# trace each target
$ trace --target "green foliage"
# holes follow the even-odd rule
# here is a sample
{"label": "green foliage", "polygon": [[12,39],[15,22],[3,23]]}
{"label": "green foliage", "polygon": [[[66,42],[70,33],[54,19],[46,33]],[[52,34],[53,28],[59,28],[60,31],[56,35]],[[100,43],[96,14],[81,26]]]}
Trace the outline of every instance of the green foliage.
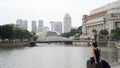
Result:
{"label": "green foliage", "polygon": [[96,41],[97,37],[97,30],[93,29],[92,31],[94,35],[94,38]]}
{"label": "green foliage", "polygon": [[103,28],[100,32],[101,35],[106,35],[104,36],[108,35],[108,30],[105,29],[104,31]]}
{"label": "green foliage", "polygon": [[111,30],[111,33],[113,37],[114,38],[118,40],[120,40],[120,28],[115,29]]}
{"label": "green foliage", "polygon": [[116,31],[117,30],[113,29],[112,28],[111,33],[116,33]]}
{"label": "green foliage", "polygon": [[62,33],[61,35],[62,37],[66,37],[69,38],[71,36],[75,36],[77,33],[78,35],[77,36],[79,36],[79,38],[82,33],[82,26],[81,26],[77,29],[71,29],[71,31],[70,32]]}
{"label": "green foliage", "polygon": [[79,40],[80,39],[80,35],[75,35],[74,40]]}
{"label": "green foliage", "polygon": [[82,26],[80,26],[80,28],[79,26],[77,30],[79,35],[82,35]]}
{"label": "green foliage", "polygon": [[67,33],[62,33],[61,36],[63,37],[67,37],[68,39],[71,35],[70,34],[70,32],[65,32]]}
{"label": "green foliage", "polygon": [[0,40],[2,36],[1,35],[2,31],[1,28],[2,26],[0,24]]}
{"label": "green foliage", "polygon": [[97,33],[97,30],[93,29],[92,32]]}
{"label": "green foliage", "polygon": [[35,33],[32,33],[27,30],[25,30],[16,26],[13,24],[8,24],[6,25],[0,26],[0,37],[2,40],[7,39],[9,40],[18,39],[22,40],[27,39],[29,40],[30,39],[34,36],[35,36]]}
{"label": "green foliage", "polygon": [[1,28],[1,38],[4,39],[10,39],[8,40],[13,39],[13,33],[14,35],[13,26],[8,24],[9,25],[3,25]]}

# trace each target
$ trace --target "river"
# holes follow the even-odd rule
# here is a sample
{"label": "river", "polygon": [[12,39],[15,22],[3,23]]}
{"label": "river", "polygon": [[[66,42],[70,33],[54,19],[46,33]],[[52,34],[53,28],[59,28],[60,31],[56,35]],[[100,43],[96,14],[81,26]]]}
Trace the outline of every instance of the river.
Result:
{"label": "river", "polygon": [[[0,68],[86,68],[86,61],[90,58],[91,54],[91,48],[89,47],[80,47],[71,45],[55,44],[36,44],[38,45],[34,47],[30,47],[14,48],[1,48],[0,51]],[[115,48],[105,47],[100,47],[101,51],[101,58],[104,59],[110,63],[118,62],[119,61],[118,50],[120,53],[119,49]]]}

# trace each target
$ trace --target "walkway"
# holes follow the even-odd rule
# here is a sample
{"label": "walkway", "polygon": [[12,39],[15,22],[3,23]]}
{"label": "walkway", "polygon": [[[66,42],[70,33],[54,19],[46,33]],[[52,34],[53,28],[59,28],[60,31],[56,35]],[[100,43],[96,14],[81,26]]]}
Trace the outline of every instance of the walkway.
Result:
{"label": "walkway", "polygon": [[120,68],[120,64],[118,65],[113,66],[110,68]]}
{"label": "walkway", "polygon": [[114,64],[113,65],[112,63],[111,68],[120,68],[120,62]]}

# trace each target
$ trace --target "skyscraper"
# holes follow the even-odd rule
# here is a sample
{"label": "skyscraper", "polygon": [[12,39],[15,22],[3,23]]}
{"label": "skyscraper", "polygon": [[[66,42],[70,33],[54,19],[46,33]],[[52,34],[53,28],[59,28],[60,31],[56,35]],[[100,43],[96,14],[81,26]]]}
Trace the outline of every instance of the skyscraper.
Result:
{"label": "skyscraper", "polygon": [[37,32],[43,32],[43,20],[38,20],[38,27]]}
{"label": "skyscraper", "polygon": [[62,33],[62,23],[60,22],[56,22],[52,21],[50,22],[51,24],[51,31],[53,31],[57,32]]}
{"label": "skyscraper", "polygon": [[32,32],[35,32],[36,34],[37,30],[37,25],[35,20],[33,20],[32,23],[31,28],[32,26]]}
{"label": "skyscraper", "polygon": [[22,27],[22,21],[23,23],[22,19],[17,19],[16,22],[16,26],[20,27],[21,29]]}
{"label": "skyscraper", "polygon": [[66,13],[64,17],[63,23],[64,29],[63,27],[63,32],[70,32],[71,28],[71,18],[69,13]]}
{"label": "skyscraper", "polygon": [[16,26],[17,26],[23,29],[27,30],[28,29],[28,25],[27,22],[28,24],[27,20],[17,19],[16,22]]}
{"label": "skyscraper", "polygon": [[45,32],[49,31],[49,27],[45,26],[44,28],[44,32]]}
{"label": "skyscraper", "polygon": [[23,20],[22,25],[23,23],[22,27],[23,25],[23,29],[27,30],[28,28],[28,21],[27,20]]}

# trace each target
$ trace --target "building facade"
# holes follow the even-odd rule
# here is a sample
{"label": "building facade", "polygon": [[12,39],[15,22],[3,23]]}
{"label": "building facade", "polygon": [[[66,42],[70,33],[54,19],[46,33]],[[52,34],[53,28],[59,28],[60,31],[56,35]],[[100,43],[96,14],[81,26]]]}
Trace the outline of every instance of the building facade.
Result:
{"label": "building facade", "polygon": [[28,21],[27,20],[23,20],[23,29],[28,30]]}
{"label": "building facade", "polygon": [[45,26],[44,28],[44,32],[45,32],[49,31],[49,27]]}
{"label": "building facade", "polygon": [[28,21],[27,20],[17,19],[16,22],[16,26],[17,26],[23,29],[28,30]]}
{"label": "building facade", "polygon": [[52,21],[51,23],[50,21],[51,27],[51,31],[56,31],[54,32],[62,33],[62,22],[56,22]]}
{"label": "building facade", "polygon": [[16,22],[16,26],[20,27],[21,29],[22,27],[23,23],[22,25],[23,20],[21,19],[17,19]]}
{"label": "building facade", "polygon": [[31,31],[36,33],[37,31],[37,23],[34,19],[32,22],[31,28],[32,26],[32,30]]}
{"label": "building facade", "polygon": [[63,24],[63,28],[64,26],[63,30],[64,34],[66,32],[70,32],[71,28],[71,18],[69,13],[66,13],[64,17]]}
{"label": "building facade", "polygon": [[43,24],[43,20],[38,20],[38,25],[37,32],[43,32],[43,27],[44,29]]}
{"label": "building facade", "polygon": [[120,0],[119,1],[115,1],[117,2],[110,3],[106,5],[93,10],[90,12],[90,15],[83,15],[82,22],[82,30],[83,34],[82,34],[81,38],[93,38],[93,35],[92,30],[97,30],[98,35],[99,33],[99,31],[103,29],[107,29],[109,33],[109,36],[111,34],[111,30],[113,29],[117,29],[115,28],[120,27]]}

